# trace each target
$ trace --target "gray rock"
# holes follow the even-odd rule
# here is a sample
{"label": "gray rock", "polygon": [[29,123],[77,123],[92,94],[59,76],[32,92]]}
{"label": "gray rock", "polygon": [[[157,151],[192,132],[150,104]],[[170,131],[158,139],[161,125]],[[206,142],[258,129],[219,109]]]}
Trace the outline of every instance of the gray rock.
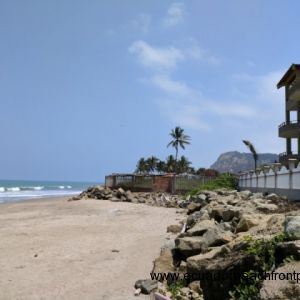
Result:
{"label": "gray rock", "polygon": [[210,229],[202,236],[203,240],[202,248],[205,247],[213,247],[222,245],[230,242],[233,240],[233,236],[232,232],[228,231],[224,231],[220,228],[216,227]]}
{"label": "gray rock", "polygon": [[300,239],[300,216],[287,216],[285,222],[285,232],[289,239],[296,240]]}
{"label": "gray rock", "polygon": [[[292,280],[281,280],[277,277],[276,280],[268,280],[268,279],[264,281],[259,295],[261,300],[271,300],[275,299],[282,300],[296,299],[300,299],[300,282],[297,283],[297,275],[296,278],[288,278]],[[275,270],[276,274],[283,274],[287,275],[289,272],[293,274],[296,270],[296,274],[299,274],[300,266],[300,261],[296,261],[287,264]]]}
{"label": "gray rock", "polygon": [[253,193],[248,190],[244,190],[246,191],[242,191],[239,193],[241,197],[243,200],[248,200],[251,196],[252,194]]}
{"label": "gray rock", "polygon": [[195,224],[195,226],[194,226],[186,232],[187,236],[200,236],[202,235],[207,231],[212,228],[216,227],[215,221],[213,220],[204,220]]}
{"label": "gray rock", "polygon": [[201,209],[201,205],[202,204],[193,202],[191,203],[187,206],[188,212],[188,214],[192,214],[193,212],[198,211]]}
{"label": "gray rock", "polygon": [[140,288],[142,293],[145,294],[150,294],[153,290],[157,289],[158,285],[158,282],[154,280],[149,279],[145,279],[143,280],[137,280],[135,284],[135,288],[138,289]]}
{"label": "gray rock", "polygon": [[174,233],[180,233],[182,228],[182,226],[180,225],[169,225],[167,228],[167,232]]}
{"label": "gray rock", "polygon": [[187,237],[179,238],[175,239],[175,242],[176,248],[180,254],[184,256],[185,257],[187,257],[199,254],[202,250],[204,242],[204,240],[200,237],[194,236],[196,237]]}
{"label": "gray rock", "polygon": [[270,194],[265,196],[265,199],[275,201],[277,201],[281,199],[282,198],[274,193],[272,193]]}
{"label": "gray rock", "polygon": [[248,231],[251,228],[257,225],[258,223],[258,221],[257,223],[252,215],[246,215],[246,214],[242,216],[236,227],[236,233],[240,232],[244,232]]}
{"label": "gray rock", "polygon": [[201,209],[201,211],[194,212],[194,213],[188,216],[187,221],[187,226],[190,227],[194,226],[198,221],[209,220],[210,218],[208,213],[207,210],[203,209]]}

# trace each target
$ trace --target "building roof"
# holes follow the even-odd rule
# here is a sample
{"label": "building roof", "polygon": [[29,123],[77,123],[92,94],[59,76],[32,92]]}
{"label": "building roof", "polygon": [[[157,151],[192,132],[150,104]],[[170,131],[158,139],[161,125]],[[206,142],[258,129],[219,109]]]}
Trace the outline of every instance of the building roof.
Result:
{"label": "building roof", "polygon": [[296,74],[297,69],[298,70],[300,71],[300,64],[292,64],[278,83],[277,86],[278,89],[286,85],[291,83],[295,78]]}

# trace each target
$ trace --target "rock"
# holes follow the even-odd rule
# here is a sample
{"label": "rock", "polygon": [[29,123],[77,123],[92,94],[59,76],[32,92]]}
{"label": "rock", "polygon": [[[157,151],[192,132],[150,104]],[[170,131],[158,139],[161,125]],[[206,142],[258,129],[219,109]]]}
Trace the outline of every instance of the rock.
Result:
{"label": "rock", "polygon": [[[229,298],[228,294],[240,281],[240,279],[244,273],[252,269],[256,271],[261,271],[259,259],[254,256],[245,255],[243,252],[231,252],[224,256],[215,257],[202,260],[196,264],[187,263],[187,270],[194,278],[198,276],[200,277],[200,284],[203,291],[204,299],[224,300]],[[206,281],[202,279],[206,277]]]}
{"label": "rock", "polygon": [[198,194],[191,197],[190,200],[191,202],[200,203],[200,204],[204,202],[206,203],[204,204],[208,204],[204,201],[206,201],[207,197],[206,195],[201,193],[202,194]]}
{"label": "rock", "polygon": [[194,226],[186,232],[186,235],[189,236],[200,236],[202,235],[208,230],[215,227],[216,225],[214,220],[204,220],[195,224],[195,226]]}
{"label": "rock", "polygon": [[164,241],[163,245],[161,247],[161,251],[165,249],[167,249],[171,250],[175,248],[175,242],[172,238],[171,240],[168,240]]}
{"label": "rock", "polygon": [[198,221],[209,220],[210,218],[207,210],[203,209],[201,209],[201,211],[194,212],[194,213],[188,216],[187,221],[187,226],[190,227],[194,226]]}
{"label": "rock", "polygon": [[203,253],[193,256],[189,257],[186,262],[187,264],[187,268],[190,270],[199,270],[202,268],[203,264],[203,262],[205,262],[208,260],[214,259],[219,256],[223,256],[223,257],[229,253],[230,251],[230,249],[226,246],[223,245],[223,246],[216,247],[207,252],[202,254]]}
{"label": "rock", "polygon": [[182,228],[182,226],[180,225],[169,225],[167,228],[167,232],[170,232],[176,234],[176,233],[180,233]]}
{"label": "rock", "polygon": [[178,206],[181,208],[187,208],[187,207],[190,203],[190,202],[186,200],[182,200],[178,202]]}
{"label": "rock", "polygon": [[292,240],[296,240],[300,239],[300,216],[286,216],[285,225],[285,232],[288,238]]}
{"label": "rock", "polygon": [[221,228],[215,227],[210,229],[202,236],[203,239],[203,243],[202,247],[213,247],[218,246],[231,242],[233,238],[233,234],[229,231],[223,231]]}
{"label": "rock", "polygon": [[198,211],[201,209],[201,204],[193,202],[191,203],[187,206],[188,212],[188,214],[192,214],[193,212]]}
{"label": "rock", "polygon": [[135,284],[135,288],[137,289],[141,289],[141,292],[144,294],[149,294],[156,289],[157,289],[158,285],[158,282],[154,280],[149,279],[145,279],[143,280],[137,280]]}
{"label": "rock", "polygon": [[242,232],[246,232],[247,231],[251,228],[257,225],[258,223],[254,221],[254,219],[253,215],[249,215],[243,214],[243,215],[238,223],[236,227],[236,233]]}
{"label": "rock", "polygon": [[224,222],[226,222],[230,221],[235,217],[239,218],[240,214],[240,210],[236,208],[232,207],[227,207],[223,210],[222,214],[222,218]]}
{"label": "rock", "polygon": [[276,201],[281,200],[281,197],[275,194],[276,193],[272,193],[270,194],[265,196],[265,199],[273,201]]}
{"label": "rock", "polygon": [[244,190],[246,191],[242,191],[239,193],[241,197],[241,199],[246,200],[248,200],[251,196],[252,194],[253,193],[248,190]]}
{"label": "rock", "polygon": [[192,281],[188,286],[191,290],[199,294],[200,295],[202,294],[202,290],[200,286],[200,281]]}
{"label": "rock", "polygon": [[178,268],[178,272],[182,274],[183,274],[187,273],[187,264],[186,262],[182,260],[180,263],[179,267]]}
{"label": "rock", "polygon": [[259,211],[269,213],[267,212],[272,212],[278,209],[278,206],[274,204],[272,204],[266,203],[264,199],[260,199],[254,199],[253,202],[255,205],[257,210]]}
{"label": "rock", "polygon": [[[287,264],[275,270],[277,276],[276,280],[272,279],[270,280],[266,279],[263,283],[262,287],[259,294],[261,300],[282,299],[286,300],[293,299],[300,299],[300,284],[298,276],[300,268],[300,261],[296,261]],[[285,276],[285,280],[279,279],[280,274],[284,274]],[[286,279],[287,274],[291,272],[289,280]],[[294,278],[292,275],[296,270],[296,275]],[[275,276],[273,273],[273,278]],[[269,275],[272,276],[272,273]]]}
{"label": "rock", "polygon": [[295,260],[300,260],[300,240],[295,240],[297,241],[293,241],[280,243],[276,246],[275,255],[275,256],[277,263],[280,263],[287,257],[293,256]]}
{"label": "rock", "polygon": [[135,290],[134,294],[135,296],[139,296],[141,292],[141,288],[139,288]]}
{"label": "rock", "polygon": [[175,239],[175,242],[176,248],[179,253],[185,257],[187,257],[199,254],[201,252],[203,245],[203,239],[200,237],[194,236],[196,237],[187,237],[179,238]]}
{"label": "rock", "polygon": [[163,273],[174,272],[173,258],[173,254],[171,250],[167,249],[163,249],[165,250],[162,250],[159,257],[154,260],[154,264],[152,272],[155,273]]}

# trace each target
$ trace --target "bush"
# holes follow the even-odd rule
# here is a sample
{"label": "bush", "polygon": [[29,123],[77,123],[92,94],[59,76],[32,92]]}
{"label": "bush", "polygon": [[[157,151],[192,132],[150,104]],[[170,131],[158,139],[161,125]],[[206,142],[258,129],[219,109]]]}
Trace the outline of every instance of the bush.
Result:
{"label": "bush", "polygon": [[190,195],[194,195],[199,193],[203,190],[209,190],[211,191],[216,190],[221,188],[230,190],[235,189],[237,189],[237,179],[234,175],[230,174],[223,174],[221,175],[207,183],[202,185],[198,188],[191,191]]}

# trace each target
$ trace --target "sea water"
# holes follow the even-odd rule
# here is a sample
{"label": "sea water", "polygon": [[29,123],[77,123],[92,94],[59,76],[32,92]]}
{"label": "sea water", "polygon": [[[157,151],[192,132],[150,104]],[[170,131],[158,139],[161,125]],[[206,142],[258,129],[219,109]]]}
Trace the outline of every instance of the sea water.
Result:
{"label": "sea water", "polygon": [[42,198],[57,197],[70,196],[75,195],[80,193],[88,187],[93,186],[99,184],[94,182],[79,182],[47,181],[41,181],[7,180],[0,180],[0,203],[7,202],[20,201],[24,200]]}

